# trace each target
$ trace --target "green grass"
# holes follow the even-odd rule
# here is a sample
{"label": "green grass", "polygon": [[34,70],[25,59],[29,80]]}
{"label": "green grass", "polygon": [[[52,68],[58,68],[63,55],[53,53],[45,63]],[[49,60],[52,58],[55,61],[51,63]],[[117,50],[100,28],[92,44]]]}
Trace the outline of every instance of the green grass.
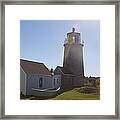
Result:
{"label": "green grass", "polygon": [[94,93],[89,94],[81,93],[79,92],[79,88],[75,88],[75,89],[65,92],[51,99],[56,100],[99,100],[100,98],[100,97],[99,93],[96,93],[92,94]]}
{"label": "green grass", "polygon": [[98,93],[91,93],[87,94],[85,93],[81,93],[80,90],[82,88],[74,88],[74,89],[64,92],[60,94],[55,97],[56,96],[46,97],[41,97],[37,96],[39,97],[35,96],[22,96],[19,98],[26,100],[24,99],[29,100],[46,100],[44,99],[51,100],[100,100],[99,88],[96,89],[98,89],[97,92]]}

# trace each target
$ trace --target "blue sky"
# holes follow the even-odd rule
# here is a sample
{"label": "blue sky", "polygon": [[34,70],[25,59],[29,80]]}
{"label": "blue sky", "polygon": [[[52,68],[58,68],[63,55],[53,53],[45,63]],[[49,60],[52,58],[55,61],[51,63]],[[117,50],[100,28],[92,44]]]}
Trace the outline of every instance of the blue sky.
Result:
{"label": "blue sky", "polygon": [[84,62],[85,76],[100,76],[100,22],[96,20],[21,20],[20,23],[20,57],[26,59],[33,60],[37,61],[42,62],[50,69],[50,68],[54,68],[59,65],[59,66],[63,66],[64,46],[63,48],[64,41],[68,32],[72,32],[71,31],[74,26],[76,29],[76,31],[81,32],[82,36],[82,40],[84,41]]}

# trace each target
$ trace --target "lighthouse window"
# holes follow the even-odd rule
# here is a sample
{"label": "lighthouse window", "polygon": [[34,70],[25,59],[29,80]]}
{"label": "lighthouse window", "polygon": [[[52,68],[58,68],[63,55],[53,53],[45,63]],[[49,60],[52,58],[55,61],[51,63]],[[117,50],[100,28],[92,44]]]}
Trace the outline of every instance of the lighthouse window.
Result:
{"label": "lighthouse window", "polygon": [[73,36],[73,40],[75,40],[75,36]]}

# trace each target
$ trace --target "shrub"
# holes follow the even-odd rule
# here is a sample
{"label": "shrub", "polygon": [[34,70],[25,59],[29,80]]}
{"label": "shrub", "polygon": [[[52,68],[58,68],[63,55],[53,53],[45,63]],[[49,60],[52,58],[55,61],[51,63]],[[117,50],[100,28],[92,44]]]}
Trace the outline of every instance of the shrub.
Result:
{"label": "shrub", "polygon": [[80,90],[81,93],[99,93],[99,89],[95,87],[91,87],[85,86],[87,87],[81,87]]}

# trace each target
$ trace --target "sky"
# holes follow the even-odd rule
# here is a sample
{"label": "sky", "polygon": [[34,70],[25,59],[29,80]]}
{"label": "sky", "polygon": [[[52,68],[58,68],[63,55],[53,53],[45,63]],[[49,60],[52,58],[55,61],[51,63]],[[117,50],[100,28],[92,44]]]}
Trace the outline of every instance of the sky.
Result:
{"label": "sky", "polygon": [[84,45],[83,49],[84,53],[84,68],[85,76],[100,76],[100,21],[98,20],[21,20],[20,23],[20,57],[24,59],[37,61],[45,64],[49,69],[53,68],[54,69],[58,66],[63,66],[64,48],[63,44],[64,44],[65,39],[67,36],[65,35],[69,32],[71,32],[73,27],[77,30],[76,31],[81,33],[83,42],[84,40]]}

